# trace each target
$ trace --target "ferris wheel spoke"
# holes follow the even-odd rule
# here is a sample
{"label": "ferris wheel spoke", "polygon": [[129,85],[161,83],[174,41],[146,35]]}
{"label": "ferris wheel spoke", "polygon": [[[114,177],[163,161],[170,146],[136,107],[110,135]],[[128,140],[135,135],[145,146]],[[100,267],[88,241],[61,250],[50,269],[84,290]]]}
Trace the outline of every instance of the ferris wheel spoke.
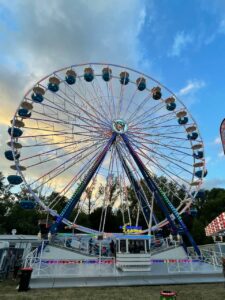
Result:
{"label": "ferris wheel spoke", "polygon": [[180,137],[172,136],[157,134],[147,134],[146,132],[145,136],[149,136],[153,138],[156,137],[160,137],[162,139],[174,140],[181,141],[189,141],[188,138],[184,138]]}
{"label": "ferris wheel spoke", "polygon": [[[83,156],[83,151],[82,151],[66,161],[54,168],[49,171],[31,183],[30,185],[32,185],[37,182],[41,179],[46,178],[44,177],[49,176],[49,178],[39,186],[37,187],[39,188],[53,179],[55,179],[55,178],[71,168],[71,167],[80,162],[84,159],[88,157],[92,154],[93,154],[93,148],[90,152]],[[65,164],[73,160],[73,163],[66,167],[65,168]],[[58,170],[58,173],[55,174],[51,177],[48,175]],[[101,149],[101,146],[97,146],[99,147],[95,150],[95,152],[100,149]],[[74,159],[77,155],[77,159],[74,163]],[[59,169],[63,166],[63,170]],[[95,157],[95,155],[92,156]],[[91,159],[90,160],[91,162]]]}
{"label": "ferris wheel spoke", "polygon": [[[96,120],[96,116],[87,111],[87,109],[82,108],[77,102],[75,103],[72,98],[68,99],[58,93],[53,95],[56,96],[56,97],[61,99],[61,100],[69,103],[70,109],[72,106],[73,110],[72,113],[66,109],[65,105],[63,106],[61,106],[56,103],[45,96],[45,100],[55,106],[56,107],[47,106],[53,109],[57,109],[62,112],[65,113],[65,112],[70,115],[75,116],[78,118],[83,120],[84,119],[88,120],[88,118],[90,122],[94,122],[97,123]],[[85,115],[87,116],[87,117],[76,115],[75,115],[75,111],[79,110],[78,109]],[[99,119],[98,123],[104,126],[108,125],[100,120]],[[46,106],[48,105],[41,103],[41,104]],[[43,86],[42,86],[43,88],[45,87]],[[66,94],[65,96],[67,97]]]}
{"label": "ferris wheel spoke", "polygon": [[[126,108],[125,110],[124,108],[125,113],[124,118],[125,120],[127,113],[128,113],[130,108],[132,105],[136,95],[138,91],[137,86],[136,88],[128,102],[128,104]],[[127,123],[128,121],[129,123],[129,120],[131,117],[132,116],[128,117]]]}
{"label": "ferris wheel spoke", "polygon": [[55,151],[56,153],[59,150],[64,150],[64,149],[72,146],[74,147],[77,143],[75,142],[73,143],[69,143],[69,144],[65,146],[65,145],[60,147],[54,148],[50,150],[42,152],[40,152],[37,154],[26,157],[22,159],[20,159],[20,162],[33,158],[42,156],[46,154],[48,154]]}
{"label": "ferris wheel spoke", "polygon": [[179,128],[182,126],[178,124],[177,125],[167,124],[166,125],[156,124],[157,125],[153,125],[148,127],[137,127],[129,126],[130,132],[134,132],[138,133],[142,131],[140,130],[150,130],[148,129],[154,130],[167,129],[167,131],[170,131],[171,128]]}
{"label": "ferris wheel spoke", "polygon": [[118,147],[117,150],[115,154],[117,158],[116,161],[116,168],[117,178],[119,182],[119,198],[122,208],[124,223],[125,224],[127,223],[125,220],[124,209],[127,210],[128,219],[128,223],[131,225],[132,225],[131,220],[130,212],[129,207],[128,200],[129,199],[125,198],[125,204],[124,202],[124,198],[125,180],[125,176],[123,168],[121,162],[120,164],[120,168],[118,162],[120,162],[117,151],[118,151]]}
{"label": "ferris wheel spoke", "polygon": [[[50,134],[43,134],[35,135],[25,136],[21,136],[20,139],[32,138],[43,137],[49,137],[62,136],[62,134],[65,135],[73,135],[73,133],[69,132],[62,132],[58,131],[61,133],[52,134],[54,133]],[[90,137],[92,137],[92,135],[85,131],[86,132],[76,132],[76,135],[80,135]],[[100,136],[99,135],[99,132],[98,135],[96,137]]]}
{"label": "ferris wheel spoke", "polygon": [[[48,122],[53,123],[53,127],[54,125],[55,124],[70,125],[74,127],[77,127],[88,130],[89,132],[90,126],[91,125],[82,124],[71,122],[64,120],[55,120],[43,119],[30,117],[29,119],[32,120],[39,122]],[[100,128],[92,125],[92,128],[97,129],[98,129]],[[67,127],[65,128],[69,128],[71,127]],[[28,128],[30,127],[25,127]]]}
{"label": "ferris wheel spoke", "polygon": [[135,119],[138,118],[138,113],[139,115],[140,110],[142,110],[146,104],[148,100],[151,96],[151,94],[149,94],[149,95],[144,98],[144,99],[138,106],[130,116],[129,115],[128,122],[132,123],[132,122],[135,116]]}
{"label": "ferris wheel spoke", "polygon": [[[60,155],[56,155],[53,157],[49,157],[36,163],[32,164],[27,166],[26,169],[32,168],[32,167],[41,165],[41,164],[45,163],[49,163],[49,162],[54,160],[57,159],[68,156],[69,155],[76,153],[75,149],[74,151],[73,149],[70,153],[69,150],[67,153],[61,154]],[[40,158],[41,160],[41,156],[37,156]]]}
{"label": "ferris wheel spoke", "polygon": [[111,96],[113,107],[114,113],[114,117],[117,118],[116,111],[116,106],[114,94],[113,89],[113,84],[111,79],[110,81],[106,83],[107,87],[107,92],[109,95],[109,89],[110,91]]}
{"label": "ferris wheel spoke", "polygon": [[74,141],[74,140],[72,137],[71,139],[69,138],[65,140],[58,142],[46,142],[27,145],[23,145],[23,148],[40,147],[44,147],[48,146],[59,145],[63,144],[64,145],[74,143],[76,145],[77,145],[84,142],[84,143],[87,142],[103,140],[105,141],[107,139],[100,137],[102,138],[96,138],[92,137],[91,139],[82,140],[84,139],[82,138],[79,140]]}
{"label": "ferris wheel spoke", "polygon": [[[55,148],[51,149],[51,150],[39,152],[38,154],[33,155],[26,157],[22,159],[20,159],[20,162],[36,157],[45,155],[46,154],[56,151],[61,150],[61,149],[64,150],[65,148],[77,146],[77,145],[91,142],[95,141],[92,139],[88,139],[84,140],[82,139],[77,141],[71,142],[67,142],[55,143],[51,143],[39,145],[31,145],[32,147],[39,146],[50,146],[58,144],[65,144],[65,145]],[[26,147],[31,147],[29,146],[23,146]]]}
{"label": "ferris wheel spoke", "polygon": [[[104,113],[105,117],[107,117],[106,120],[111,120],[109,107],[107,105],[105,110],[105,107],[103,107],[103,104],[105,104],[105,100],[103,103],[104,95],[103,97],[99,84],[98,86],[98,90],[97,89],[96,83],[97,81],[97,75],[95,81],[91,83],[92,85],[92,87],[94,91],[95,97],[92,98],[96,100],[97,100],[99,106],[102,112]],[[98,91],[99,90],[99,93]]]}
{"label": "ferris wheel spoke", "polygon": [[157,162],[148,156],[142,151],[140,149],[137,151],[139,155],[148,160],[148,162],[150,162],[155,166],[163,173],[168,176],[169,173],[170,175],[171,173],[172,177],[176,177],[182,182],[186,184],[190,185],[190,182],[189,182],[175,173],[167,169],[165,169],[165,167],[161,165]]}
{"label": "ferris wheel spoke", "polygon": [[[171,156],[163,154],[162,152],[158,151],[157,152],[154,150],[150,148],[145,145],[142,145],[143,149],[147,150],[152,153],[153,153],[155,158],[157,157],[159,160],[163,160],[168,161],[176,166],[180,168],[188,173],[192,174],[193,173],[183,167],[180,165],[190,166],[188,167],[193,167],[193,165],[184,161],[183,157],[179,159],[176,159],[174,156],[172,161],[171,159]],[[137,144],[132,141],[132,144],[136,146],[137,148]],[[172,155],[174,153],[168,153]]]}
{"label": "ferris wheel spoke", "polygon": [[[165,107],[165,104],[162,102],[160,102],[150,108],[149,110],[144,111],[141,115],[137,116],[135,116],[135,120],[130,120],[131,126],[136,126],[140,124],[142,124],[146,122],[145,120],[147,117],[148,121],[147,122],[152,119],[150,118],[156,114],[156,113]],[[141,121],[138,120],[142,119],[141,120]]]}
{"label": "ferris wheel spoke", "polygon": [[[101,132],[100,132],[96,130],[90,130],[77,132],[73,130],[73,126],[71,129],[72,129],[71,132],[66,132],[61,130],[49,129],[42,128],[36,127],[30,127],[26,126],[26,129],[32,130],[32,132],[38,131],[45,132],[51,132],[63,134],[79,135],[88,134],[86,133],[91,133],[100,135]],[[86,130],[86,128],[82,128],[80,129]],[[36,135],[37,137],[41,135]]]}
{"label": "ferris wheel spoke", "polygon": [[[92,124],[88,125],[90,124],[87,125],[81,124],[81,128],[86,129],[89,133],[90,129],[91,128],[98,129],[100,128],[92,125],[94,124],[90,125]],[[50,119],[53,119],[53,121],[51,120],[49,121],[52,122],[56,121],[56,122],[60,121],[64,121],[57,118],[51,117],[53,116],[49,116],[45,114],[44,114],[46,116],[50,118]],[[38,114],[44,115],[43,114],[39,113]],[[71,129],[71,127],[68,128]],[[85,128],[86,126],[87,128],[87,129]],[[73,127],[72,128],[73,130]]]}
{"label": "ferris wheel spoke", "polygon": [[[166,162],[167,161],[186,172],[192,175],[193,173],[181,166],[183,165],[188,166],[192,168],[193,168],[193,165],[185,161],[184,160],[184,156],[179,159],[176,159],[174,156],[172,161],[171,159],[171,156],[163,154],[162,152],[153,150],[148,147],[147,147],[144,145],[142,145],[144,149],[151,153],[153,153],[152,156],[153,157],[161,161],[161,160]],[[136,146],[137,148],[137,144],[136,143],[132,143]],[[171,152],[168,154],[172,155],[173,153]],[[145,152],[146,157],[148,156]]]}
{"label": "ferris wheel spoke", "polygon": [[[148,212],[150,217],[151,206],[146,196],[142,186],[141,183],[141,177],[134,164],[130,156],[130,153],[127,152],[127,149],[123,148],[121,149],[123,149],[121,153],[124,156],[121,156],[121,159],[124,160],[124,158],[127,160],[132,168],[132,175],[133,173],[132,177],[130,173],[129,178],[130,176],[129,180],[131,185],[134,190],[137,199],[137,203],[139,207],[140,206],[144,219],[148,227],[149,227],[149,224],[150,218],[147,217]],[[128,167],[129,166],[125,167],[128,168]]]}
{"label": "ferris wheel spoke", "polygon": [[[71,151],[66,152],[68,153],[64,153],[62,154],[56,155],[53,157],[47,157],[45,160],[41,160],[41,161],[34,164],[30,165],[26,167],[27,169],[44,163],[47,163],[53,160],[57,159],[73,154],[77,152],[79,153],[80,152],[79,148],[78,150],[74,150],[74,149]],[[83,148],[83,152],[81,153],[83,153],[90,148],[90,145],[87,145],[86,148]],[[41,159],[41,155],[38,155],[39,159]]]}
{"label": "ferris wheel spoke", "polygon": [[[106,100],[107,98],[108,100],[108,106],[111,118],[112,122],[113,121],[115,113],[115,109],[114,100],[112,96],[110,96],[109,91],[109,87],[108,82],[105,83],[107,94]],[[114,113],[113,115],[113,111],[114,109]]]}
{"label": "ferris wheel spoke", "polygon": [[122,116],[121,115],[122,108],[123,104],[124,92],[126,86],[123,84],[121,84],[120,87],[120,93],[118,101],[118,117]]}
{"label": "ferris wheel spoke", "polygon": [[[152,144],[155,149],[161,148],[162,150],[166,149],[171,150],[171,153],[177,153],[177,155],[183,155],[188,156],[193,158],[193,153],[189,153],[182,151],[176,147],[177,148],[174,148],[170,145],[172,144],[166,144],[158,142],[151,140],[146,139],[137,137],[133,140],[137,142],[137,144],[143,145],[147,144],[148,145],[150,144],[151,146]],[[190,149],[187,147],[182,147],[182,148],[186,149]],[[179,147],[180,149],[180,146]]]}
{"label": "ferris wheel spoke", "polygon": [[[169,112],[171,113],[166,113],[165,115],[165,113],[161,115],[160,114],[156,116],[153,118],[151,118],[147,121],[145,121],[138,123],[139,126],[147,123],[149,125],[153,124],[155,127],[155,125],[159,125],[172,120],[175,119],[176,119],[176,114],[175,116],[174,112]],[[155,121],[156,121],[158,120],[161,122],[159,123],[155,123]],[[164,117],[167,120],[163,120]]]}
{"label": "ferris wheel spoke", "polygon": [[[84,113],[89,115],[90,116],[94,117],[94,119],[98,116],[102,123],[106,125],[106,126],[109,125],[108,121],[103,114],[99,111],[92,105],[90,103],[87,99],[80,94],[74,89],[71,86],[67,85],[67,88],[71,90],[74,94],[76,96],[81,100],[83,101],[84,105],[87,105],[91,110],[92,111],[96,113],[96,115],[93,115],[89,112],[81,107],[77,102],[77,101],[74,103],[72,98],[64,92],[61,89],[60,92],[70,100],[69,103],[76,108],[78,108]],[[65,98],[58,94],[55,94],[59,97],[62,97],[63,99]]]}
{"label": "ferris wheel spoke", "polygon": [[[94,161],[92,160],[87,162],[83,165],[83,166],[78,172],[75,176],[73,176],[72,180],[69,181],[66,185],[58,194],[58,195],[62,195],[61,197],[66,195],[69,190],[76,184],[77,184],[78,181],[82,179],[82,176],[84,176],[86,172],[87,169],[90,168],[91,164]],[[55,208],[54,207],[56,204],[56,199],[58,196],[53,199],[53,200],[49,205],[49,207]],[[97,175],[97,172],[96,173]]]}
{"label": "ferris wheel spoke", "polygon": [[[44,99],[48,102],[56,106],[52,106],[45,103],[44,105],[42,102],[41,106],[42,106],[44,111],[43,112],[41,112],[33,110],[36,114],[38,114],[46,116],[52,119],[59,120],[58,116],[57,118],[49,115],[44,112],[45,110],[50,109],[48,110],[52,109],[53,111],[57,111],[56,115],[57,117],[59,113],[64,114],[66,114],[68,117],[69,119],[70,115],[72,119],[76,118],[90,126],[94,123],[99,125],[100,126],[105,125],[100,122],[96,122],[98,121],[94,120],[91,118],[90,119],[86,117],[78,115],[73,112],[63,109],[58,105],[51,101],[46,98]],[[29,100],[32,100],[28,98],[26,98]],[[44,108],[47,107],[47,109]]]}
{"label": "ferris wheel spoke", "polygon": [[91,83],[92,88],[94,93],[94,95],[90,90],[89,88],[89,92],[92,96],[92,99],[97,103],[101,111],[102,112],[103,112],[105,116],[107,121],[109,122],[112,118],[110,114],[110,110],[108,105],[106,104],[105,97],[102,92],[101,88],[98,81],[98,76],[96,76],[94,81],[92,82]]}
{"label": "ferris wheel spoke", "polygon": [[[87,98],[94,100],[92,101],[97,100],[99,103],[98,99],[98,95],[96,93],[96,97],[93,97],[93,95],[91,95],[90,91],[87,86],[84,86],[83,81],[82,82],[81,77],[78,77],[80,85],[83,87],[83,91],[86,93],[82,93],[82,92],[79,88],[79,92],[76,92],[78,97],[82,97],[80,98],[88,105],[91,110],[91,111],[95,111],[95,113],[97,113],[96,117],[98,118],[99,114],[106,122],[108,120],[104,118],[106,117],[105,116],[101,114],[101,112],[91,105]],[[70,86],[69,88],[75,93],[75,90]],[[89,93],[89,97],[87,96],[87,92]],[[100,106],[102,109],[101,103]]]}

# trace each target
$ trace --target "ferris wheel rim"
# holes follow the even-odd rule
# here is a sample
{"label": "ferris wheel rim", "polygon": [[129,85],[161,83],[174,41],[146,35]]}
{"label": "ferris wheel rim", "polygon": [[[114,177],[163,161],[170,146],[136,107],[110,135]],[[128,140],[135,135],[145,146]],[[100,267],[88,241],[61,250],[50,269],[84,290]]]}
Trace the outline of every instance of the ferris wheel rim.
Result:
{"label": "ferris wheel rim", "polygon": [[[100,66],[111,66],[122,69],[132,71],[149,79],[158,84],[165,89],[172,95],[177,98],[175,100],[180,102],[180,103],[185,109],[188,113],[188,114],[194,122],[195,125],[197,126],[197,124],[190,112],[181,100],[170,90],[158,81],[153,78],[150,76],[138,71],[128,67],[126,67],[119,65],[107,63],[84,63],[80,64],[77,64],[62,68],[57,70],[42,78],[30,89],[28,91],[24,96],[17,109],[14,115],[12,125],[12,130],[14,130],[15,125],[15,121],[17,118],[17,114],[20,107],[24,100],[31,92],[35,86],[39,85],[39,83],[48,78],[52,75],[56,75],[57,73],[62,71],[67,70],[70,68],[74,68],[88,65],[89,66],[97,65]],[[23,179],[24,182],[37,202],[46,210],[55,216],[59,215],[53,211],[44,204],[32,190],[30,186],[27,182],[25,177],[22,171],[20,170],[19,165],[15,157],[14,141],[16,140],[12,135],[11,138],[11,146],[17,171]],[[200,132],[198,127],[197,127],[198,129],[199,137],[201,141],[202,141],[202,140]],[[203,142],[202,142],[203,148],[202,146],[204,152],[204,146]],[[192,144],[192,141],[190,141],[190,144]],[[183,208],[182,213],[184,210]],[[80,225],[75,225],[78,226]]]}

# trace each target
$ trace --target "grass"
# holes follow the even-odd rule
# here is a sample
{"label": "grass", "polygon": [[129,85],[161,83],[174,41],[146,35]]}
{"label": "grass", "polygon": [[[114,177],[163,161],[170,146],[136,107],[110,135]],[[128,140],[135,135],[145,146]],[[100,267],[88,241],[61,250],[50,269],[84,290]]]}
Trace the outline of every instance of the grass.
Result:
{"label": "grass", "polygon": [[223,283],[213,284],[199,284],[183,285],[161,286],[147,286],[125,287],[95,287],[75,288],[41,289],[33,289],[26,292],[19,292],[15,289],[19,282],[8,280],[0,283],[0,299],[3,300],[7,299],[20,300],[37,299],[41,300],[48,299],[56,300],[67,299],[74,300],[72,299],[91,300],[133,300],[151,300],[160,299],[160,291],[164,290],[177,291],[177,300],[225,300],[225,288]]}

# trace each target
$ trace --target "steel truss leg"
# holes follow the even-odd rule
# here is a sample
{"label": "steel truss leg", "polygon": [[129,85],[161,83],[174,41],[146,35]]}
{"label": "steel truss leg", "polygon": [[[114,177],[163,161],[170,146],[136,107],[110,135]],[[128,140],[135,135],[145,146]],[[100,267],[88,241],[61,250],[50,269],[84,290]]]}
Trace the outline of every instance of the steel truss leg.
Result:
{"label": "steel truss leg", "polygon": [[117,149],[118,155],[124,169],[129,180],[131,184],[134,189],[136,196],[139,202],[145,219],[147,224],[149,224],[150,216],[151,212],[151,208],[146,198],[146,197],[137,181],[134,177],[128,165],[122,155],[118,148]]}
{"label": "steel truss leg", "polygon": [[176,209],[170,201],[165,194],[157,185],[150,175],[147,169],[131,145],[128,138],[125,134],[121,134],[122,138],[128,149],[133,158],[142,174],[148,186],[152,193],[154,193],[156,202],[162,210],[169,222],[173,230],[177,231],[176,225],[175,224],[171,218],[167,208],[165,204],[165,202],[172,212],[174,216],[177,220],[179,224],[184,231],[185,234],[194,248],[196,253],[200,256],[201,256],[200,250],[194,240]]}

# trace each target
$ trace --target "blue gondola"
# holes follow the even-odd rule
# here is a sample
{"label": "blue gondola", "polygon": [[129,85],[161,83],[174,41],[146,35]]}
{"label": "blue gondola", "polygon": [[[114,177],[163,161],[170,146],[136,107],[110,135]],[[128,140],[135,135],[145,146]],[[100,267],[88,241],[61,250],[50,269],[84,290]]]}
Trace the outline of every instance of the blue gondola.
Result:
{"label": "blue gondola", "polygon": [[136,82],[138,90],[141,91],[145,90],[146,86],[146,79],[142,77],[141,77],[137,79]]}
{"label": "blue gondola", "polygon": [[176,106],[176,103],[174,102],[172,103],[168,103],[166,106],[167,110],[171,111],[175,110]]}
{"label": "blue gondola", "polygon": [[19,108],[18,114],[20,117],[25,118],[30,118],[31,116],[31,111],[30,113],[27,109],[21,108],[20,110]]}
{"label": "blue gondola", "polygon": [[50,91],[55,93],[56,92],[59,90],[59,86],[55,84],[49,83],[48,86],[48,88]]}
{"label": "blue gondola", "polygon": [[152,97],[154,100],[158,100],[162,97],[161,88],[157,86],[157,87],[152,88],[151,93],[152,91]]}
{"label": "blue gondola", "polygon": [[196,132],[192,132],[192,133],[187,135],[187,138],[190,140],[196,140],[198,137],[198,133]]}
{"label": "blue gondola", "polygon": [[66,73],[65,82],[66,80],[67,84],[71,85],[75,84],[76,80],[76,75],[75,71],[71,70],[68,70]]}
{"label": "blue gondola", "polygon": [[103,68],[102,73],[102,77],[104,81],[108,82],[112,77],[112,70],[109,68]]}
{"label": "blue gondola", "polygon": [[13,185],[18,185],[22,183],[23,181],[22,177],[18,175],[9,175],[7,178],[8,182]]}
{"label": "blue gondola", "polygon": [[19,205],[20,203],[20,207],[24,209],[31,209],[35,208],[36,205],[34,201],[27,199],[22,199],[24,200],[20,200]]}
{"label": "blue gondola", "polygon": [[94,78],[94,73],[93,69],[89,67],[90,68],[85,68],[84,73],[84,78],[87,82],[91,82]]}
{"label": "blue gondola", "polygon": [[186,117],[182,117],[178,118],[178,122],[180,125],[184,125],[188,123],[188,117],[184,116]]}
{"label": "blue gondola", "polygon": [[202,171],[204,170],[199,170],[195,172],[195,176],[199,178],[201,178],[203,177],[201,176],[206,177],[208,172],[206,171],[208,170]]}
{"label": "blue gondola", "polygon": [[123,85],[127,85],[129,82],[129,73],[124,71],[125,72],[121,72],[120,75],[120,83]]}
{"label": "blue gondola", "polygon": [[193,157],[196,159],[201,159],[205,156],[204,155],[203,151],[198,151],[193,153]]}
{"label": "blue gondola", "polygon": [[31,97],[34,102],[39,103],[43,102],[44,98],[43,99],[43,95],[39,94],[32,93]]}
{"label": "blue gondola", "polygon": [[[7,159],[11,161],[15,160],[14,159],[13,156],[13,152],[11,150],[7,150],[6,152],[5,150],[5,154],[4,152],[6,159]],[[20,155],[19,153],[15,152],[15,158],[18,159],[19,159]]]}
{"label": "blue gondola", "polygon": [[52,92],[54,93],[58,91],[59,89],[60,80],[56,77],[52,76],[54,77],[51,77],[49,78],[48,89]]}
{"label": "blue gondola", "polygon": [[23,131],[21,129],[17,128],[14,127],[13,131],[12,133],[12,129],[11,126],[8,130],[9,135],[11,136],[12,135],[14,137],[20,137],[23,133]]}

